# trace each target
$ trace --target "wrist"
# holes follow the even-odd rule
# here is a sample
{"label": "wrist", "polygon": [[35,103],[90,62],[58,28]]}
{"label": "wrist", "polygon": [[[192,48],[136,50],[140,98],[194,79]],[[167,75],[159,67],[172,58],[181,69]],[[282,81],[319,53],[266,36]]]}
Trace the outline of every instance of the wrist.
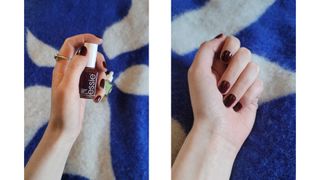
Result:
{"label": "wrist", "polygon": [[213,177],[216,179],[229,179],[234,160],[238,151],[235,147],[219,135],[217,135],[215,130],[208,124],[208,121],[195,120],[193,126],[186,139],[174,163],[172,170],[172,179],[212,179]]}
{"label": "wrist", "polygon": [[[203,121],[194,121],[194,124],[180,152],[174,164],[173,169],[173,179],[211,179],[215,176],[215,179],[229,179],[234,161],[236,157],[238,150],[233,145],[218,134],[216,134],[214,130]],[[185,176],[187,172],[193,176]]]}
{"label": "wrist", "polygon": [[231,140],[226,137],[226,132],[224,132],[222,128],[220,129],[213,127],[212,123],[208,121],[204,120],[195,120],[192,129],[190,133],[197,134],[198,138],[204,140],[208,146],[212,146],[212,148],[216,151],[220,151],[227,155],[231,157],[235,157],[240,149],[238,146],[234,145]]}
{"label": "wrist", "polygon": [[79,134],[78,132],[73,132],[69,131],[65,128],[61,124],[51,120],[50,122],[49,120],[48,126],[46,132],[46,133],[50,134],[50,137],[55,138],[55,139],[60,141],[66,144],[67,145],[71,145],[71,147],[77,138]]}

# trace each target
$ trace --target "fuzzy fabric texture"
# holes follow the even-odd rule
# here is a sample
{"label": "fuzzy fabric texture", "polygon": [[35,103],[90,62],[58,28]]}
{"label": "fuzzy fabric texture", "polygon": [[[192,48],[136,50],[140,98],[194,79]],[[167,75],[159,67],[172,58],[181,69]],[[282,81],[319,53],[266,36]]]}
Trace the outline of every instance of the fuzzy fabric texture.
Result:
{"label": "fuzzy fabric texture", "polygon": [[25,0],[25,85],[25,164],[26,164],[40,140],[47,126],[50,111],[52,71],[55,63],[53,56],[57,53],[66,37],[83,33],[91,33],[103,38],[103,43],[98,50],[105,56],[108,69],[114,71],[114,86],[110,95],[99,104],[88,101],[85,114],[83,128],[69,155],[62,178],[75,180],[92,179],[148,179],[148,71],[148,0],[124,0],[120,1],[104,0],[89,1],[85,0],[66,1],[60,0],[50,1]]}
{"label": "fuzzy fabric texture", "polygon": [[265,88],[260,101],[256,119],[253,129],[240,151],[234,163],[230,179],[295,179],[295,68],[295,0],[279,1],[269,0],[265,1],[245,0],[236,1],[228,0],[172,0],[172,125],[172,159],[173,161],[193,123],[193,117],[187,81],[187,73],[198,47],[203,41],[211,39],[220,33],[233,34],[240,39],[242,46],[248,47],[253,52],[253,61],[260,65],[260,76],[264,83]]}

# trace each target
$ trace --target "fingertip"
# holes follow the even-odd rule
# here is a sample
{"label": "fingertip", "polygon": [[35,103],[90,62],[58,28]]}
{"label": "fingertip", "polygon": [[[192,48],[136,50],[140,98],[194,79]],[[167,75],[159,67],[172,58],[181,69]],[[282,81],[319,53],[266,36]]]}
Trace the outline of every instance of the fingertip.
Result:
{"label": "fingertip", "polygon": [[88,33],[84,34],[80,34],[79,37],[80,35],[83,39],[83,42],[93,43],[98,44],[102,44],[103,40],[103,39],[98,36],[94,34]]}
{"label": "fingertip", "polygon": [[98,44],[102,44],[103,43],[103,39],[99,37],[98,36],[99,42]]}
{"label": "fingertip", "polygon": [[97,95],[93,100],[95,103],[99,103],[102,99],[103,97],[101,95]]}
{"label": "fingertip", "polygon": [[208,42],[212,43],[213,47],[215,44],[215,46],[219,46],[221,42],[222,43],[227,37],[227,36],[221,33],[221,34],[218,35],[212,39],[208,41]]}
{"label": "fingertip", "polygon": [[100,86],[99,89],[98,88],[97,93],[94,99],[92,100],[96,103],[98,103],[102,101],[105,95],[105,93],[104,89],[100,89]]}
{"label": "fingertip", "polygon": [[224,36],[224,35],[225,34],[222,33],[218,34],[218,35],[214,37],[214,39],[218,39]]}
{"label": "fingertip", "polygon": [[94,35],[97,40],[97,44],[99,44],[99,45],[103,43],[103,38],[97,35]]}
{"label": "fingertip", "polygon": [[242,108],[243,107],[240,101],[237,103],[236,104],[233,108],[233,109],[235,112],[239,112]]}
{"label": "fingertip", "polygon": [[208,47],[214,51],[214,53],[220,53],[220,52],[227,37],[227,35],[226,37],[223,33],[222,35],[219,36],[221,37],[216,38],[216,37],[208,41],[207,42]]}

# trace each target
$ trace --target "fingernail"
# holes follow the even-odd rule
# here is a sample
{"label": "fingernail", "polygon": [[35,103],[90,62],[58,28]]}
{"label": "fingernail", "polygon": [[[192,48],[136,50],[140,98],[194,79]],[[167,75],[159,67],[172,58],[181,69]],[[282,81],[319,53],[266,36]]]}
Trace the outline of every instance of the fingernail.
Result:
{"label": "fingernail", "polygon": [[103,67],[106,68],[107,68],[106,65],[105,61],[103,61]]}
{"label": "fingernail", "polygon": [[226,50],[227,51],[224,51],[221,57],[221,60],[226,63],[230,60],[231,56],[231,55],[230,51]]}
{"label": "fingernail", "polygon": [[223,80],[220,84],[218,88],[221,93],[225,93],[229,88],[230,87],[230,83],[227,81]]}
{"label": "fingernail", "polygon": [[236,98],[233,94],[229,94],[224,100],[223,102],[226,107],[229,107],[235,102]]}
{"label": "fingernail", "polygon": [[79,52],[79,55],[86,56],[87,52],[87,48],[84,46],[82,46]]}
{"label": "fingernail", "polygon": [[215,39],[217,39],[223,36],[223,34],[221,33],[214,38]]}
{"label": "fingernail", "polygon": [[97,103],[101,101],[101,96],[99,95],[93,100]]}
{"label": "fingernail", "polygon": [[238,112],[242,107],[242,105],[239,101],[233,108],[235,112]]}
{"label": "fingernail", "polygon": [[111,71],[108,70],[104,73],[106,73],[107,76]]}
{"label": "fingernail", "polygon": [[100,87],[103,88],[104,88],[105,84],[105,79],[101,79],[100,83]]}

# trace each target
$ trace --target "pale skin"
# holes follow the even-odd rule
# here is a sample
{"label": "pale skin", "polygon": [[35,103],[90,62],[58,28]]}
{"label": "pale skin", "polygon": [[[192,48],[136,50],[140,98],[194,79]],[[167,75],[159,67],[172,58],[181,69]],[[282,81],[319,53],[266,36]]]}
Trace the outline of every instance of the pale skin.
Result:
{"label": "pale skin", "polygon": [[[63,60],[57,61],[53,71],[52,80],[51,112],[48,126],[42,138],[27,164],[25,168],[25,180],[52,180],[61,179],[67,158],[72,147],[82,128],[85,107],[87,99],[81,99],[79,93],[79,80],[82,72],[86,66],[88,59],[85,53],[76,54],[76,52],[85,42],[99,44],[103,43],[101,39],[91,34],[80,34],[66,39],[63,44],[58,54],[68,57],[72,57],[71,61]],[[102,54],[98,52],[96,64],[96,68],[98,71],[98,77],[96,93],[94,100],[97,104],[104,97],[105,91],[99,84],[106,79],[106,66],[104,58]]]}
{"label": "pale skin", "polygon": [[[253,126],[258,106],[258,99],[263,89],[263,84],[259,77],[259,66],[251,61],[251,54],[249,50],[240,46],[240,41],[236,37],[222,35],[203,43],[200,47],[188,72],[188,81],[190,94],[194,117],[194,123],[192,128],[178,154],[172,168],[172,180],[221,179],[229,179],[233,164],[237,154],[245,140],[248,136]],[[231,55],[228,61],[223,61],[223,53],[227,49]],[[231,85],[226,89],[222,90],[221,85],[223,81],[227,81]],[[227,102],[227,98],[231,93],[236,97],[234,102]],[[239,102],[242,106],[236,105]]]}

